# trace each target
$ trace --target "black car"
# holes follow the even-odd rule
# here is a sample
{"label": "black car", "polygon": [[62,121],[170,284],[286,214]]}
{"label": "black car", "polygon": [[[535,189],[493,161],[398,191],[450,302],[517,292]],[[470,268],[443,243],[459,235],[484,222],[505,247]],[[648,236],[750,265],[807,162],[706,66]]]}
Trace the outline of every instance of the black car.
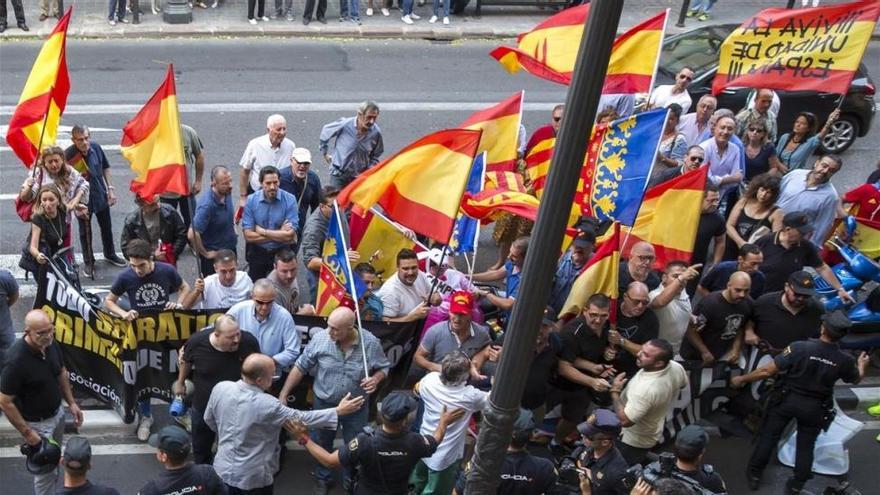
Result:
{"label": "black car", "polygon": [[[711,93],[712,83],[717,70],[721,45],[728,36],[739,25],[729,24],[702,27],[680,34],[667,37],[664,41],[655,85],[672,84],[677,73],[684,65],[694,68],[695,76],[688,90],[693,100],[692,111],[701,96]],[[859,70],[853,80],[841,108],[841,115],[823,141],[822,146],[824,152],[839,153],[850,147],[857,137],[865,136],[869,131],[875,111],[874,95],[876,88],[870,77],[864,64],[860,64]],[[791,131],[795,117],[800,111],[810,111],[818,116],[820,127],[839,102],[839,94],[810,91],[776,91],[781,101],[780,114],[777,122],[780,135]],[[737,112],[744,108],[747,96],[752,88],[728,88],[717,95],[719,108],[727,108]]]}

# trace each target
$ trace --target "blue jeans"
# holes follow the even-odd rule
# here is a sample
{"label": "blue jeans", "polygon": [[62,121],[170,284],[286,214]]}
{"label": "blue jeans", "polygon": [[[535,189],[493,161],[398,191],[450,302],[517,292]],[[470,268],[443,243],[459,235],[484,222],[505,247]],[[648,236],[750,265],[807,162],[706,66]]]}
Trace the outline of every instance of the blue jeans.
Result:
{"label": "blue jeans", "polygon": [[403,0],[401,8],[401,15],[403,16],[407,16],[411,14],[412,14],[413,8],[413,0]]}
{"label": "blue jeans", "polygon": [[[312,429],[311,434],[311,439],[329,452],[333,452],[333,442],[339,427],[343,428],[343,439],[347,444],[363,431],[364,426],[366,426],[369,418],[369,407],[366,402],[358,411],[352,414],[339,417],[338,422],[337,430],[325,429]],[[330,483],[333,478],[333,471],[319,464],[315,467],[315,473],[316,479]],[[317,410],[337,407],[336,403],[324,401],[316,397],[314,401],[313,409]],[[353,473],[348,469],[344,469],[344,475],[345,479],[350,479]]]}
{"label": "blue jeans", "polygon": [[126,7],[126,0],[109,0],[109,8],[108,19],[110,20],[117,19],[121,20],[125,17]]}
{"label": "blue jeans", "polygon": [[713,7],[717,0],[696,0],[691,3],[690,9],[693,11],[708,13]]}
{"label": "blue jeans", "polygon": [[[449,6],[452,0],[443,0],[443,17],[449,17]],[[441,17],[439,14],[440,0],[433,0],[433,16]]]}

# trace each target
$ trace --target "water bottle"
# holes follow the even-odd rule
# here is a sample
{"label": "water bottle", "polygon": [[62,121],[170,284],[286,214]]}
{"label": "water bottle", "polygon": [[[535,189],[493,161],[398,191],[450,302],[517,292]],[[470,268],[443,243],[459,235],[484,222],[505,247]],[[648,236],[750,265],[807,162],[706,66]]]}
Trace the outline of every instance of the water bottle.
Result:
{"label": "water bottle", "polygon": [[186,407],[183,400],[184,399],[182,395],[176,395],[169,408],[169,412],[172,417],[179,417],[184,415],[186,411]]}

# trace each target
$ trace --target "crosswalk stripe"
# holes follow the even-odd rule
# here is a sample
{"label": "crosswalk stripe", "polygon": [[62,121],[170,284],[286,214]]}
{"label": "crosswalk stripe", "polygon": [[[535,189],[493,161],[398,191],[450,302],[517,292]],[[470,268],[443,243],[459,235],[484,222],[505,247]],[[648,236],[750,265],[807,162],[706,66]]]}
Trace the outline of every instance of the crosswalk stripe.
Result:
{"label": "crosswalk stripe", "polygon": [[[21,281],[25,280],[25,271],[18,266],[21,256],[20,254],[2,254],[0,257],[0,269],[7,269],[17,280]],[[82,253],[75,253],[75,259],[77,264],[80,265],[83,263],[83,258]],[[104,261],[103,253],[94,253],[96,263]],[[118,251],[117,255],[124,260],[122,253]],[[33,276],[28,279],[33,281]]]}

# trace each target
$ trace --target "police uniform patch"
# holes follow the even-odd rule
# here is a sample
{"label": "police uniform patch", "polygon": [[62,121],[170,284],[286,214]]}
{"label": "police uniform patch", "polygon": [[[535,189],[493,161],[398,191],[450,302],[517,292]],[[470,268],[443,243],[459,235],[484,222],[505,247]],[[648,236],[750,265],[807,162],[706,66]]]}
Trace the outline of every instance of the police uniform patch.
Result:
{"label": "police uniform patch", "polygon": [[784,348],[782,352],[783,355],[786,356],[790,355],[792,351],[790,346],[788,346]]}
{"label": "police uniform patch", "polygon": [[354,451],[357,450],[359,445],[358,442],[357,438],[356,438],[352,440],[351,440],[348,446],[350,451]]}
{"label": "police uniform patch", "polygon": [[604,475],[605,474],[601,471],[597,471],[596,474],[596,479],[601,480],[603,479]]}

